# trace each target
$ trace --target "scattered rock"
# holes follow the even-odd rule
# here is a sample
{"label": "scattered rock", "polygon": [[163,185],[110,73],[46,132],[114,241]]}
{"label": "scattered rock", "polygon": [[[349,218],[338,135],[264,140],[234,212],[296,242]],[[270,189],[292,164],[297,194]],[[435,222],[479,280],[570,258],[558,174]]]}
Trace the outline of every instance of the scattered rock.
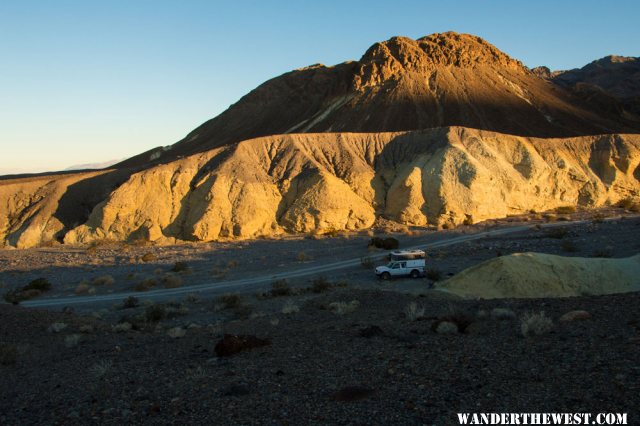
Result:
{"label": "scattered rock", "polygon": [[493,319],[500,320],[512,320],[516,319],[516,315],[514,311],[510,309],[504,308],[494,308],[491,312],[491,316]]}
{"label": "scattered rock", "polygon": [[347,386],[334,393],[332,397],[333,400],[341,402],[352,402],[362,400],[367,398],[371,396],[375,393],[375,390],[367,387],[361,386]]}
{"label": "scattered rock", "polygon": [[369,338],[382,335],[385,333],[383,331],[379,326],[373,325],[364,328],[359,331],[360,336],[362,337]]}
{"label": "scattered rock", "polygon": [[176,327],[172,328],[167,331],[167,335],[172,338],[181,338],[185,336],[186,334],[186,330],[181,327]]}
{"label": "scattered rock", "polygon": [[590,313],[584,310],[575,310],[566,313],[560,317],[559,321],[562,322],[571,322],[579,320],[586,320],[591,318],[592,317]]}
{"label": "scattered rock", "polygon": [[457,334],[458,332],[458,327],[455,323],[448,321],[442,321],[436,324],[438,325],[435,327],[435,331],[439,334]]}
{"label": "scattered rock", "polygon": [[254,348],[266,346],[271,344],[270,339],[262,339],[252,335],[238,335],[224,334],[223,338],[215,345],[215,351],[218,357],[230,356],[245,350],[249,350]]}
{"label": "scattered rock", "polygon": [[52,323],[47,330],[49,332],[53,333],[57,333],[67,328],[67,324],[65,323]]}
{"label": "scattered rock", "polygon": [[251,393],[250,387],[245,384],[237,383],[238,384],[233,384],[223,387],[220,392],[222,396],[245,396]]}

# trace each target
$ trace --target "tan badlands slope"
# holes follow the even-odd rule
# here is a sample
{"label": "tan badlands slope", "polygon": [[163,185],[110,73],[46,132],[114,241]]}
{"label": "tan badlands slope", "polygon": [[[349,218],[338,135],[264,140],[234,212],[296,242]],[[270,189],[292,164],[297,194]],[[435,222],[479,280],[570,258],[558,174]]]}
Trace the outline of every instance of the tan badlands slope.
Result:
{"label": "tan badlands slope", "polygon": [[[564,205],[598,206],[624,198],[640,196],[640,135],[611,135],[556,139],[528,138],[458,127],[398,133],[289,134],[254,139],[187,157],[133,174],[121,184],[113,177],[113,191],[107,194],[108,185],[103,185],[104,198],[96,204],[86,198],[101,191],[77,191],[86,180],[89,189],[106,179],[110,173],[96,177],[97,172],[0,181],[0,241],[15,247],[32,247],[56,238],[67,243],[83,243],[102,239],[125,240],[141,238],[161,242],[180,240],[204,241],[274,235],[285,232],[323,232],[332,230],[369,228],[380,214],[403,223],[416,225],[450,223],[459,224],[467,218],[476,221],[534,209],[542,210]],[[80,216],[69,205],[95,205],[85,223],[75,223]],[[76,189],[78,200],[64,200],[65,189]]]}
{"label": "tan badlands slope", "polygon": [[438,285],[438,289],[453,293],[464,297],[477,298],[532,298],[565,297],[621,293],[640,290],[640,255],[622,259],[611,259],[567,257],[538,253],[518,253],[493,259],[467,269]]}

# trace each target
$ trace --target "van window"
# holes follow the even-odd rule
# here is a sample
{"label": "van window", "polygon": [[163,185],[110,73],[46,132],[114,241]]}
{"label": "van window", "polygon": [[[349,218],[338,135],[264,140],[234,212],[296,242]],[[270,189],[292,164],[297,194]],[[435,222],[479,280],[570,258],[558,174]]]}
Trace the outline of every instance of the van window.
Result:
{"label": "van window", "polygon": [[392,264],[391,268],[394,269],[398,269],[400,268],[400,264],[399,263],[396,263]]}

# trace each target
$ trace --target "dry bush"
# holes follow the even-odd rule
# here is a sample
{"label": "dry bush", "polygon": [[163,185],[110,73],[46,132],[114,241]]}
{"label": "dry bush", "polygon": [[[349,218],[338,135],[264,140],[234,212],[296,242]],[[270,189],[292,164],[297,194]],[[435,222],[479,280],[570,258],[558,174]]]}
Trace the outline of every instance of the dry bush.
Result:
{"label": "dry bush", "polygon": [[85,281],[83,281],[75,288],[74,292],[79,295],[83,294],[87,294],[91,288]]}
{"label": "dry bush", "polygon": [[360,302],[357,300],[353,300],[350,302],[333,302],[328,305],[329,309],[338,315],[345,315],[354,312],[360,306]]}
{"label": "dry bush", "polygon": [[465,218],[463,222],[463,225],[470,226],[474,224],[474,221],[471,215],[467,214],[465,214]]}
{"label": "dry bush", "polygon": [[547,222],[554,222],[557,220],[557,216],[555,214],[547,213],[541,216]]}
{"label": "dry bush", "polygon": [[305,252],[301,251],[296,254],[296,260],[299,262],[303,262],[307,261],[311,259]]}
{"label": "dry bush", "polygon": [[374,267],[374,263],[372,259],[373,258],[366,256],[368,257],[362,257],[361,260],[361,266],[362,266],[367,269],[371,269]]}
{"label": "dry bush", "polygon": [[275,297],[286,296],[291,295],[291,289],[286,279],[281,279],[274,281],[271,285],[272,287],[270,291],[271,296]]}
{"label": "dry bush", "polygon": [[11,290],[3,295],[4,300],[9,303],[16,304],[20,303],[22,301],[31,299],[38,296],[44,292],[49,291],[52,287],[50,282],[45,278],[37,278],[21,288],[22,289],[17,289]]}
{"label": "dry bush", "polygon": [[287,300],[284,305],[281,311],[284,314],[290,314],[299,312],[299,307],[291,300]]}
{"label": "dry bush", "polygon": [[441,271],[439,269],[435,268],[428,268],[425,272],[425,274],[426,278],[432,281],[438,281],[441,279],[442,275]]}
{"label": "dry bush", "polygon": [[174,288],[178,288],[182,286],[182,279],[178,276],[171,274],[165,274],[162,280],[164,287],[168,289]]}
{"label": "dry bush", "polygon": [[601,213],[597,213],[593,215],[592,220],[593,223],[603,223],[605,218],[605,215]]}
{"label": "dry bush", "polygon": [[103,275],[105,276],[101,276],[94,278],[91,282],[91,284],[95,286],[112,285],[115,283],[115,279],[110,275]]}
{"label": "dry bush", "polygon": [[0,365],[8,366],[9,365],[13,365],[17,363],[18,356],[18,352],[17,345],[13,343],[6,343],[2,342],[4,343],[0,343]]}
{"label": "dry bush", "polygon": [[550,238],[561,239],[565,237],[569,232],[567,228],[561,227],[556,227],[549,229],[546,234],[546,236]]}
{"label": "dry bush", "polygon": [[184,272],[189,270],[189,267],[187,263],[182,261],[177,261],[179,262],[175,262],[174,265],[171,270],[173,272],[179,273],[180,272]]}
{"label": "dry bush", "polygon": [[415,302],[410,302],[405,308],[404,312],[406,317],[410,321],[414,321],[420,318],[424,317],[425,310],[424,306],[420,306]]}
{"label": "dry bush", "polygon": [[149,278],[140,282],[134,286],[134,290],[139,292],[146,291],[150,290],[158,285],[158,281],[154,278]]}
{"label": "dry bush", "polygon": [[322,293],[329,290],[332,286],[330,282],[324,276],[320,276],[320,277],[315,278],[312,283],[311,290],[312,292],[317,293]]}
{"label": "dry bush", "polygon": [[130,296],[125,299],[124,300],[122,304],[123,309],[128,309],[135,308],[139,306],[139,299],[134,296]]}
{"label": "dry bush", "polygon": [[640,201],[636,200],[632,198],[626,198],[624,199],[619,201],[616,205],[621,208],[634,212],[640,212]]}
{"label": "dry bush", "polygon": [[550,318],[545,315],[544,311],[538,313],[525,313],[521,320],[521,329],[522,335],[526,337],[533,336],[541,335],[549,332],[553,327],[553,322]]}
{"label": "dry bush", "polygon": [[239,265],[238,261],[234,260],[230,260],[227,264],[227,268],[230,269],[235,268]]}
{"label": "dry bush", "polygon": [[224,309],[234,309],[239,307],[243,304],[243,300],[241,296],[237,294],[224,294],[217,299],[222,303]]}
{"label": "dry bush", "polygon": [[103,378],[111,371],[113,364],[111,360],[103,360],[93,365],[89,368],[89,372],[94,378],[99,379]]}
{"label": "dry bush", "polygon": [[149,253],[145,253],[141,258],[142,261],[145,262],[152,262],[156,260],[157,260],[157,255],[151,252],[147,252]]}
{"label": "dry bush", "polygon": [[28,284],[21,289],[24,291],[33,290],[37,290],[41,292],[45,292],[50,290],[52,287],[51,283],[45,278],[41,277],[33,280]]}
{"label": "dry bush", "polygon": [[145,311],[145,320],[151,323],[158,322],[167,317],[167,311],[164,305],[159,304],[157,305],[148,306]]}
{"label": "dry bush", "polygon": [[576,212],[576,207],[574,206],[569,205],[565,206],[561,206],[556,208],[555,211],[556,213],[561,214],[571,214]]}
{"label": "dry bush", "polygon": [[82,336],[79,334],[70,334],[72,335],[67,335],[65,338],[65,346],[68,348],[72,348],[78,346],[81,340]]}
{"label": "dry bush", "polygon": [[563,240],[561,244],[563,251],[568,252],[577,252],[578,248],[574,242],[569,240]]}

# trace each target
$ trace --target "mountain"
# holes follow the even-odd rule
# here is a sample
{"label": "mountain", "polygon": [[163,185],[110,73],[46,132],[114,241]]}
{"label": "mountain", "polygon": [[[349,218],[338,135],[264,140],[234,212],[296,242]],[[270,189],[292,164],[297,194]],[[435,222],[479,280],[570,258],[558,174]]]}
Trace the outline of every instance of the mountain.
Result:
{"label": "mountain", "polygon": [[532,71],[477,36],[444,32],[414,40],[398,36],[372,46],[360,60],[329,67],[318,65],[291,72],[265,82],[218,116],[201,125],[180,142],[135,156],[104,170],[0,178],[0,245],[25,248],[57,241],[73,244],[104,240],[171,242],[250,238],[293,232],[328,232],[369,228],[381,217],[412,225],[452,225],[567,205],[597,207],[640,196],[640,121],[612,95],[585,96],[580,86],[562,87],[543,69]]}
{"label": "mountain", "polygon": [[483,39],[472,35],[448,32],[428,36],[415,40],[404,37],[395,37],[371,46],[359,61],[346,62],[332,67],[317,65],[293,71],[268,81],[253,90],[221,114],[198,127],[173,146],[156,149],[121,163],[120,167],[163,162],[256,137],[289,133],[406,131],[437,127],[462,126],[524,136],[559,137],[640,131],[640,116],[621,117],[615,112],[592,105],[582,97],[546,81]]}
{"label": "mountain", "polygon": [[606,111],[611,114],[616,114],[621,117],[634,119],[640,115],[640,57],[628,57],[611,55],[594,61],[579,69],[564,71],[551,71],[546,67],[538,67],[531,70],[537,75],[565,89],[572,91],[574,95],[601,111]]}
{"label": "mountain", "polygon": [[80,164],[70,166],[64,169],[64,171],[92,170],[104,169],[118,163],[122,161],[122,158],[117,160],[112,160],[98,163],[94,163]]}

